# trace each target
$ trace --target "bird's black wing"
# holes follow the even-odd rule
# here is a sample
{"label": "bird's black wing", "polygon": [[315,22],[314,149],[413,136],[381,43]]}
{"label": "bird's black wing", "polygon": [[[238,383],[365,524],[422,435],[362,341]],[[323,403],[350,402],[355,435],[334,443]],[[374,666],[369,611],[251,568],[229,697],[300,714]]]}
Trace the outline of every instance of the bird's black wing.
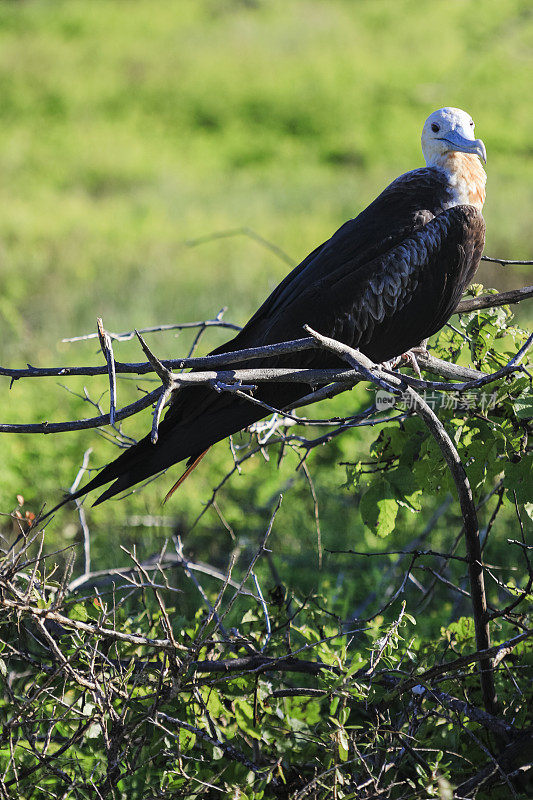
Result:
{"label": "bird's black wing", "polygon": [[360,349],[376,361],[382,361],[400,354],[439,330],[453,312],[479,264],[484,244],[485,225],[482,215],[473,206],[455,206],[439,215],[383,254],[353,269],[351,262],[346,262],[305,290],[283,309],[283,317],[273,321],[268,337],[275,340],[281,331],[289,339],[294,337],[306,322],[319,331]]}
{"label": "bird's black wing", "polygon": [[419,230],[442,210],[440,203],[444,189],[439,171],[424,168],[407,173],[396,179],[367,207],[356,217],[347,221],[330,238],[311,253],[285,277],[250,319],[238,335],[212,352],[218,354],[259,344],[274,320],[288,307],[308,290],[326,280],[337,271],[346,269],[355,276],[360,268],[388,251],[401,241]]}

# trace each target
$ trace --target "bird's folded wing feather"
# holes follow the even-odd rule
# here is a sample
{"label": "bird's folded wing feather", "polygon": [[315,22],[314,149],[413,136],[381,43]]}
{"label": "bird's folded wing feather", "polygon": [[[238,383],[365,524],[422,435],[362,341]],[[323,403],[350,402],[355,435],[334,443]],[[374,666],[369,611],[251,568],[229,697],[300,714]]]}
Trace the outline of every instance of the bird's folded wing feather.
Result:
{"label": "bird's folded wing feather", "polygon": [[[328,240],[317,248],[288,275],[276,288],[255,313],[237,336],[214,350],[212,354],[219,354],[233,350],[255,346],[270,327],[273,321],[284,316],[285,310],[316,286],[321,285],[341,269],[356,274],[361,267],[387,252],[410,235],[421,229],[434,216],[430,211],[419,210],[400,215],[391,213],[389,220],[386,210],[376,207],[376,214],[381,220],[382,235],[376,235],[377,222],[375,217],[371,225],[366,223],[366,210],[358,217],[348,221]],[[295,339],[303,334],[300,330]]]}
{"label": "bird's folded wing feather", "polygon": [[[439,330],[454,310],[479,263],[484,243],[484,222],[480,213],[472,206],[457,206],[442,213],[383,253],[363,263],[347,259],[309,285],[300,287],[283,306],[265,314],[259,322],[261,345],[301,337],[303,324],[309,324],[323,334],[337,338],[355,347],[359,347],[375,360],[383,360],[403,352]],[[285,364],[290,358],[286,356],[268,363]],[[252,339],[253,330],[251,324],[247,335]],[[313,358],[312,354],[306,354],[305,361]],[[297,354],[301,364],[303,354]]]}

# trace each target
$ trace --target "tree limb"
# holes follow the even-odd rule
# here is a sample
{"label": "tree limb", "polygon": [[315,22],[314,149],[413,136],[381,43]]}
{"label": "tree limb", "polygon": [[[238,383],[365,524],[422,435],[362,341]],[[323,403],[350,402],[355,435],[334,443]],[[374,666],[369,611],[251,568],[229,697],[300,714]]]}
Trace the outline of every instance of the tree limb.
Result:
{"label": "tree limb", "polygon": [[[490,647],[490,639],[479,533],[479,526],[470,484],[456,448],[439,419],[421,396],[408,386],[406,393],[412,402],[412,406],[422,418],[438,445],[450,469],[458,494],[462,513],[469,567],[471,592],[477,649],[484,650]],[[363,365],[376,385],[381,385],[379,370],[366,356],[350,347],[320,334],[305,326],[306,330],[325,348],[335,353],[356,368]],[[496,698],[491,660],[485,658],[481,663],[481,681],[485,706],[489,714],[495,710]]]}
{"label": "tree limb", "polygon": [[533,286],[526,286],[518,289],[495,294],[483,295],[470,299],[462,300],[457,307],[454,314],[464,313],[482,309],[510,304],[516,304],[533,296]]}

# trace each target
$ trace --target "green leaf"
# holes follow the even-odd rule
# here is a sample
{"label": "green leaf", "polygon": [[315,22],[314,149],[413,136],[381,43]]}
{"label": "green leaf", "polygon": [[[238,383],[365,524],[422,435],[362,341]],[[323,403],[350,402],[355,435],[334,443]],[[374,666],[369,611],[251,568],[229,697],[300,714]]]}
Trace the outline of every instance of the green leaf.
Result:
{"label": "green leaf", "polygon": [[254,727],[253,707],[244,699],[236,698],[234,701],[235,716],[237,724],[241,730],[253,738],[257,739],[261,739],[261,732]]}
{"label": "green leaf", "polygon": [[470,617],[462,617],[456,621],[451,623],[445,628],[441,628],[441,633],[448,641],[453,642],[455,646],[460,646],[471,642],[475,634],[474,623],[473,619]]}
{"label": "green leaf", "polygon": [[506,465],[504,483],[507,490],[512,493],[516,491],[516,498],[519,503],[530,503],[533,496],[533,454],[529,453],[516,463],[511,462]]}
{"label": "green leaf", "polygon": [[349,742],[347,734],[344,728],[340,728],[337,732],[337,737],[338,751],[339,759],[344,762],[347,761],[349,753]]}
{"label": "green leaf", "polygon": [[360,511],[363,521],[367,527],[380,536],[384,537],[391,533],[394,528],[396,518],[398,510],[398,504],[395,499],[390,484],[382,478],[380,478],[372,483],[363,496],[360,503]]}
{"label": "green leaf", "polygon": [[412,470],[405,466],[399,465],[396,469],[390,470],[386,473],[386,479],[394,490],[399,504],[413,511],[419,511],[421,507],[422,488],[418,486]]}
{"label": "green leaf", "polygon": [[180,748],[185,751],[187,751],[193,747],[196,741],[196,734],[192,733],[185,729],[181,728],[178,735],[179,736]]}
{"label": "green leaf", "polygon": [[338,716],[339,721],[341,725],[345,725],[348,720],[350,713],[350,709],[346,707],[344,707],[340,712]]}
{"label": "green leaf", "polygon": [[83,603],[77,603],[69,609],[69,618],[73,620],[82,621],[87,621],[89,617],[88,616],[87,609]]}
{"label": "green leaf", "polygon": [[533,417],[533,395],[529,394],[524,394],[516,399],[512,404],[514,410],[517,417],[521,419],[529,419]]}

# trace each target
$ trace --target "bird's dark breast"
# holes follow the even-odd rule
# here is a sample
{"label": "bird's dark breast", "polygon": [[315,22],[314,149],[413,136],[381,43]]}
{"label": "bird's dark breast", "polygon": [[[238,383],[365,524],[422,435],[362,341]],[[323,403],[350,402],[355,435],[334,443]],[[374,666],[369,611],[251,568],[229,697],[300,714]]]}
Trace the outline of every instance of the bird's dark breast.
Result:
{"label": "bird's dark breast", "polygon": [[[429,222],[425,227],[375,263],[378,278],[373,281],[378,291],[363,290],[359,303],[355,300],[352,312],[363,324],[347,327],[354,346],[377,363],[388,360],[405,352],[440,330],[455,310],[465,289],[471,281],[478,267],[484,245],[484,222],[480,213],[471,206],[459,206],[442,213]],[[379,281],[379,269],[384,269],[390,284],[397,289],[395,298],[386,297],[386,281]],[[337,333],[342,336],[344,324],[341,317]]]}
{"label": "bird's dark breast", "polygon": [[[378,363],[402,354],[439,330],[453,312],[478,266],[484,244],[484,221],[480,213],[472,206],[459,206],[443,211],[442,206],[448,198],[447,186],[438,170],[422,169],[398,178],[358,217],[346,223],[323,245],[317,249],[292,272],[267,300],[236,338],[214,352],[220,352],[302,338],[304,324],[358,349]],[[314,350],[263,361],[262,366],[323,367],[338,366],[341,362],[324,351]],[[275,394],[289,402],[298,394],[298,385],[277,385],[276,389],[261,387],[256,394],[274,404]],[[259,366],[261,362],[253,361],[244,366]]]}

